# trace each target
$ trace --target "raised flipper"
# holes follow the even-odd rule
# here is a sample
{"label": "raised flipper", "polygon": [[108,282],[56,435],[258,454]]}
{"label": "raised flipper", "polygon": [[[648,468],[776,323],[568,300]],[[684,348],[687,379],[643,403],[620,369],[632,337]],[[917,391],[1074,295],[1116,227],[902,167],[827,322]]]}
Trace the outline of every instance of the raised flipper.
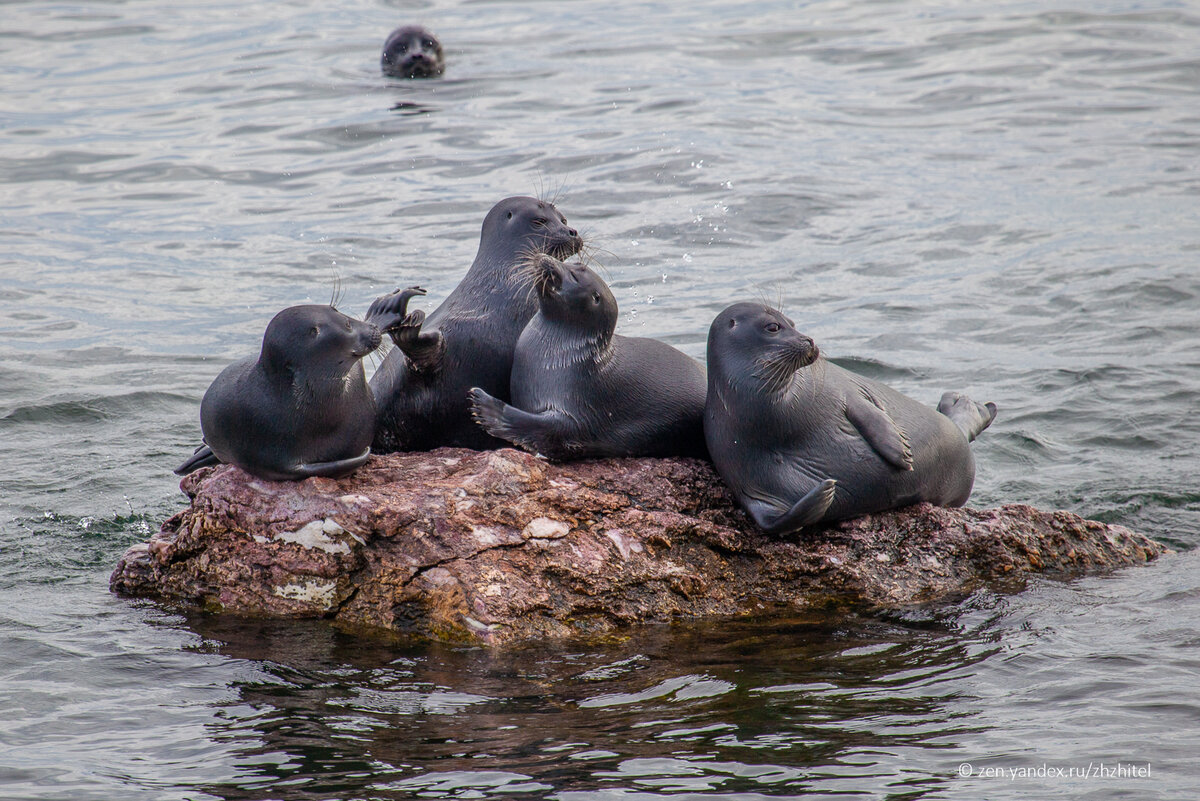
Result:
{"label": "raised flipper", "polygon": [[787,512],[776,515],[776,508],[761,500],[748,498],[743,499],[743,505],[759,527],[766,533],[772,535],[788,534],[806,526],[812,525],[823,519],[834,499],[836,483],[835,479],[826,479],[796,502]]}
{"label": "raised flipper", "polygon": [[184,476],[202,467],[213,466],[221,463],[219,459],[212,451],[207,444],[203,443],[196,448],[193,455],[172,471],[177,475]]}
{"label": "raised flipper", "polygon": [[439,369],[447,346],[440,331],[426,332],[421,331],[425,318],[425,313],[419,309],[408,314],[406,305],[412,296],[427,294],[421,287],[411,287],[404,290],[399,290],[376,299],[369,308],[365,320],[374,324],[390,335],[394,343],[407,357],[413,370],[420,372],[432,372]]}
{"label": "raised flipper", "polygon": [[472,416],[491,435],[511,442],[533,453],[560,460],[578,457],[581,446],[577,439],[578,423],[564,411],[552,410],[536,414],[520,410],[495,398],[480,388],[472,388],[468,393]]}
{"label": "raised flipper", "polygon": [[426,291],[420,287],[415,286],[402,290],[398,289],[373,301],[364,317],[364,321],[375,325],[382,331],[390,333],[404,326],[410,326],[415,323],[418,329],[425,316],[423,312],[408,313],[407,306],[412,297],[425,295]]}
{"label": "raised flipper", "polygon": [[298,465],[291,471],[297,480],[316,476],[333,478],[337,478],[346,475],[361,466],[368,460],[371,452],[369,446],[362,454],[343,460],[324,462],[305,463]]}
{"label": "raised flipper", "polygon": [[907,437],[878,401],[864,390],[848,395],[846,401],[846,416],[855,427],[866,442],[886,461],[898,470],[913,470],[913,459],[910,444]]}
{"label": "raised flipper", "polygon": [[961,429],[969,442],[974,440],[976,436],[988,427],[997,415],[997,406],[990,402],[983,404],[974,401],[966,395],[958,392],[949,391],[944,393],[936,409],[946,416]]}

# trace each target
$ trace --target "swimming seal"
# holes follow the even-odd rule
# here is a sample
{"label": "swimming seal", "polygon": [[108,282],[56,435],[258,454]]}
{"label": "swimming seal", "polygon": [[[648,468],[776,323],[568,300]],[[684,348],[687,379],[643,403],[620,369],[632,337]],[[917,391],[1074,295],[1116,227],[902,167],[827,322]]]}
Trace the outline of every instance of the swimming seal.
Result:
{"label": "swimming seal", "polygon": [[400,292],[390,312],[372,316],[365,323],[348,317],[331,306],[307,305],[287,308],[275,315],[267,327],[259,356],[238,361],[223,370],[208,388],[201,403],[201,426],[205,443],[174,472],[182,475],[204,466],[219,463],[234,464],[257,477],[272,480],[297,480],[314,476],[341,477],[361,465],[369,458],[376,408],[360,361],[381,344],[383,330],[399,329],[414,322],[405,312],[408,299],[425,291],[416,287]]}
{"label": "swimming seal", "polygon": [[395,29],[385,41],[381,56],[381,69],[384,74],[392,77],[409,78],[424,78],[442,75],[444,71],[444,56],[441,44],[433,34],[423,27],[416,25],[408,25]]}
{"label": "swimming seal", "polygon": [[[478,253],[463,279],[438,308],[425,318],[420,310],[412,313],[417,323],[391,334],[396,345],[369,382],[379,408],[373,449],[380,453],[401,450],[428,450],[442,445],[486,449],[505,445],[475,424],[469,412],[467,391],[476,386],[507,401],[514,348],[520,334],[537,309],[537,302],[519,268],[532,254],[545,253],[564,259],[582,249],[583,241],[552,203],[529,197],[510,197],[496,204],[484,219]],[[369,313],[389,313],[397,295],[378,299]]]}
{"label": "swimming seal", "polygon": [[703,419],[707,381],[699,363],[669,345],[653,339],[615,335],[618,306],[607,284],[583,263],[565,264],[547,255],[539,255],[529,264],[540,307],[517,341],[510,380],[511,406],[476,387],[471,390],[473,417],[491,434],[555,460],[628,456],[704,456]]}
{"label": "swimming seal", "polygon": [[943,506],[959,506],[967,501],[974,479],[974,462],[969,444],[996,416],[995,404],[978,404],[960,393],[946,392],[936,411],[882,384],[850,372],[821,359],[818,347],[779,311],[759,304],[737,303],[722,311],[711,325],[708,342],[708,393],[703,426],[713,465],[756,523],[769,534],[785,534],[814,523],[844,519],[924,501]]}

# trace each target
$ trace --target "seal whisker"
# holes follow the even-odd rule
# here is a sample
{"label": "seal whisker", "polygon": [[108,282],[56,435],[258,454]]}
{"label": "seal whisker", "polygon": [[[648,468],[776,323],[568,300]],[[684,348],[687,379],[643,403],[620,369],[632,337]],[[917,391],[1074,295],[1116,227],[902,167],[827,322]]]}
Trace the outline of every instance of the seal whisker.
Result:
{"label": "seal whisker", "polygon": [[567,176],[561,176],[554,182],[552,190],[547,194],[546,190],[548,182],[547,177],[540,165],[537,168],[537,176],[535,196],[538,200],[557,206],[560,201],[566,197]]}
{"label": "seal whisker", "polygon": [[589,267],[594,262],[599,262],[598,256],[603,255],[612,258],[616,257],[613,252],[599,244],[602,240],[598,237],[594,237],[593,234],[581,232],[580,235],[584,242],[580,252],[581,258],[585,258],[589,259]]}
{"label": "seal whisker", "polygon": [[330,298],[328,305],[335,310],[339,307],[343,298],[344,287],[340,273],[335,267],[331,265],[332,279],[332,284]]}

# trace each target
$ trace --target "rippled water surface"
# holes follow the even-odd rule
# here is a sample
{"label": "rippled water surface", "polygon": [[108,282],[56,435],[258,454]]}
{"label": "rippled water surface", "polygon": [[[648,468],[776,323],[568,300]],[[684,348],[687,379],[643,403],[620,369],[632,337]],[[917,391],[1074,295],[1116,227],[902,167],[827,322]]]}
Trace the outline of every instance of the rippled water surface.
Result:
{"label": "rippled water surface", "polygon": [[[0,56],[0,797],[16,799],[769,798],[817,794],[886,798],[1192,798],[1200,779],[1200,561],[1200,197],[1200,8],[1195,3],[633,2],[194,3],[4,2]],[[341,308],[359,315],[376,294],[416,282],[431,289],[419,306],[432,310],[471,262],[484,213],[504,195],[550,196],[591,241],[622,309],[622,332],[660,337],[701,358],[709,321],[730,301],[761,298],[781,305],[830,357],[931,403],[950,387],[998,403],[1002,415],[974,446],[979,469],[972,505],[1025,502],[1127,525],[1169,542],[1179,552],[1149,566],[1071,582],[1036,580],[1020,594],[978,593],[956,605],[896,614],[840,613],[639,629],[616,641],[490,650],[356,641],[321,624],[258,624],[202,617],[109,595],[106,577],[120,554],[184,504],[171,471],[198,439],[198,399],[222,366],[253,351],[276,309],[341,293]],[[445,79],[407,83],[378,76],[378,48],[394,25],[425,22],[448,48]]]}

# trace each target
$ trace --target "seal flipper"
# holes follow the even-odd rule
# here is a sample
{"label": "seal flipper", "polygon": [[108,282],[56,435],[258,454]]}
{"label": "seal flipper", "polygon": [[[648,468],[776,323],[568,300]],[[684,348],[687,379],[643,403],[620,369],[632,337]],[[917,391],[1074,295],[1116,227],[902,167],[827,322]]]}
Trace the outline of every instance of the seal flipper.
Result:
{"label": "seal flipper", "polygon": [[364,464],[369,458],[371,452],[369,446],[362,454],[343,460],[298,464],[291,472],[295,472],[293,478],[299,479],[317,476],[322,477],[337,478],[346,475]]}
{"label": "seal flipper", "polygon": [[836,479],[826,479],[796,502],[788,511],[771,518],[776,509],[763,501],[749,498],[743,498],[743,505],[755,522],[765,533],[773,535],[787,534],[820,521],[829,510],[835,495]]}
{"label": "seal flipper", "polygon": [[217,465],[221,463],[211,449],[206,443],[203,443],[196,448],[193,455],[172,471],[177,475],[184,476],[202,467]]}
{"label": "seal flipper", "polygon": [[560,460],[570,459],[580,447],[571,439],[577,428],[576,421],[565,412],[554,410],[535,414],[518,409],[495,398],[476,386],[468,392],[472,417],[491,435],[511,442],[533,453]]}
{"label": "seal flipper", "polygon": [[997,406],[990,402],[983,404],[974,401],[964,394],[947,390],[940,400],[937,410],[955,423],[964,434],[969,442],[973,440],[990,425],[997,415]]}
{"label": "seal flipper", "polygon": [[369,306],[365,321],[376,325],[390,336],[395,345],[405,354],[413,370],[417,372],[433,372],[440,369],[446,348],[446,344],[440,331],[425,333],[420,332],[425,320],[425,313],[419,309],[408,314],[407,305],[411,297],[427,294],[423,288],[414,286],[379,297]]}
{"label": "seal flipper", "polygon": [[419,328],[424,319],[424,312],[416,311],[411,314],[407,312],[407,306],[412,297],[425,295],[427,291],[417,285],[403,290],[398,289],[393,292],[375,299],[368,308],[367,314],[363,318],[365,322],[375,325],[382,331],[394,336],[394,332],[401,328],[414,326]]}
{"label": "seal flipper", "polygon": [[898,470],[913,470],[913,459],[909,440],[903,431],[877,400],[864,389],[860,387],[859,392],[849,394],[846,399],[846,416],[866,442],[886,461]]}
{"label": "seal flipper", "polygon": [[429,333],[421,332],[420,328],[424,321],[424,312],[417,311],[408,316],[415,319],[415,324],[401,327],[390,333],[395,344],[406,356],[415,372],[424,373],[440,371],[447,345],[441,331],[435,330]]}

